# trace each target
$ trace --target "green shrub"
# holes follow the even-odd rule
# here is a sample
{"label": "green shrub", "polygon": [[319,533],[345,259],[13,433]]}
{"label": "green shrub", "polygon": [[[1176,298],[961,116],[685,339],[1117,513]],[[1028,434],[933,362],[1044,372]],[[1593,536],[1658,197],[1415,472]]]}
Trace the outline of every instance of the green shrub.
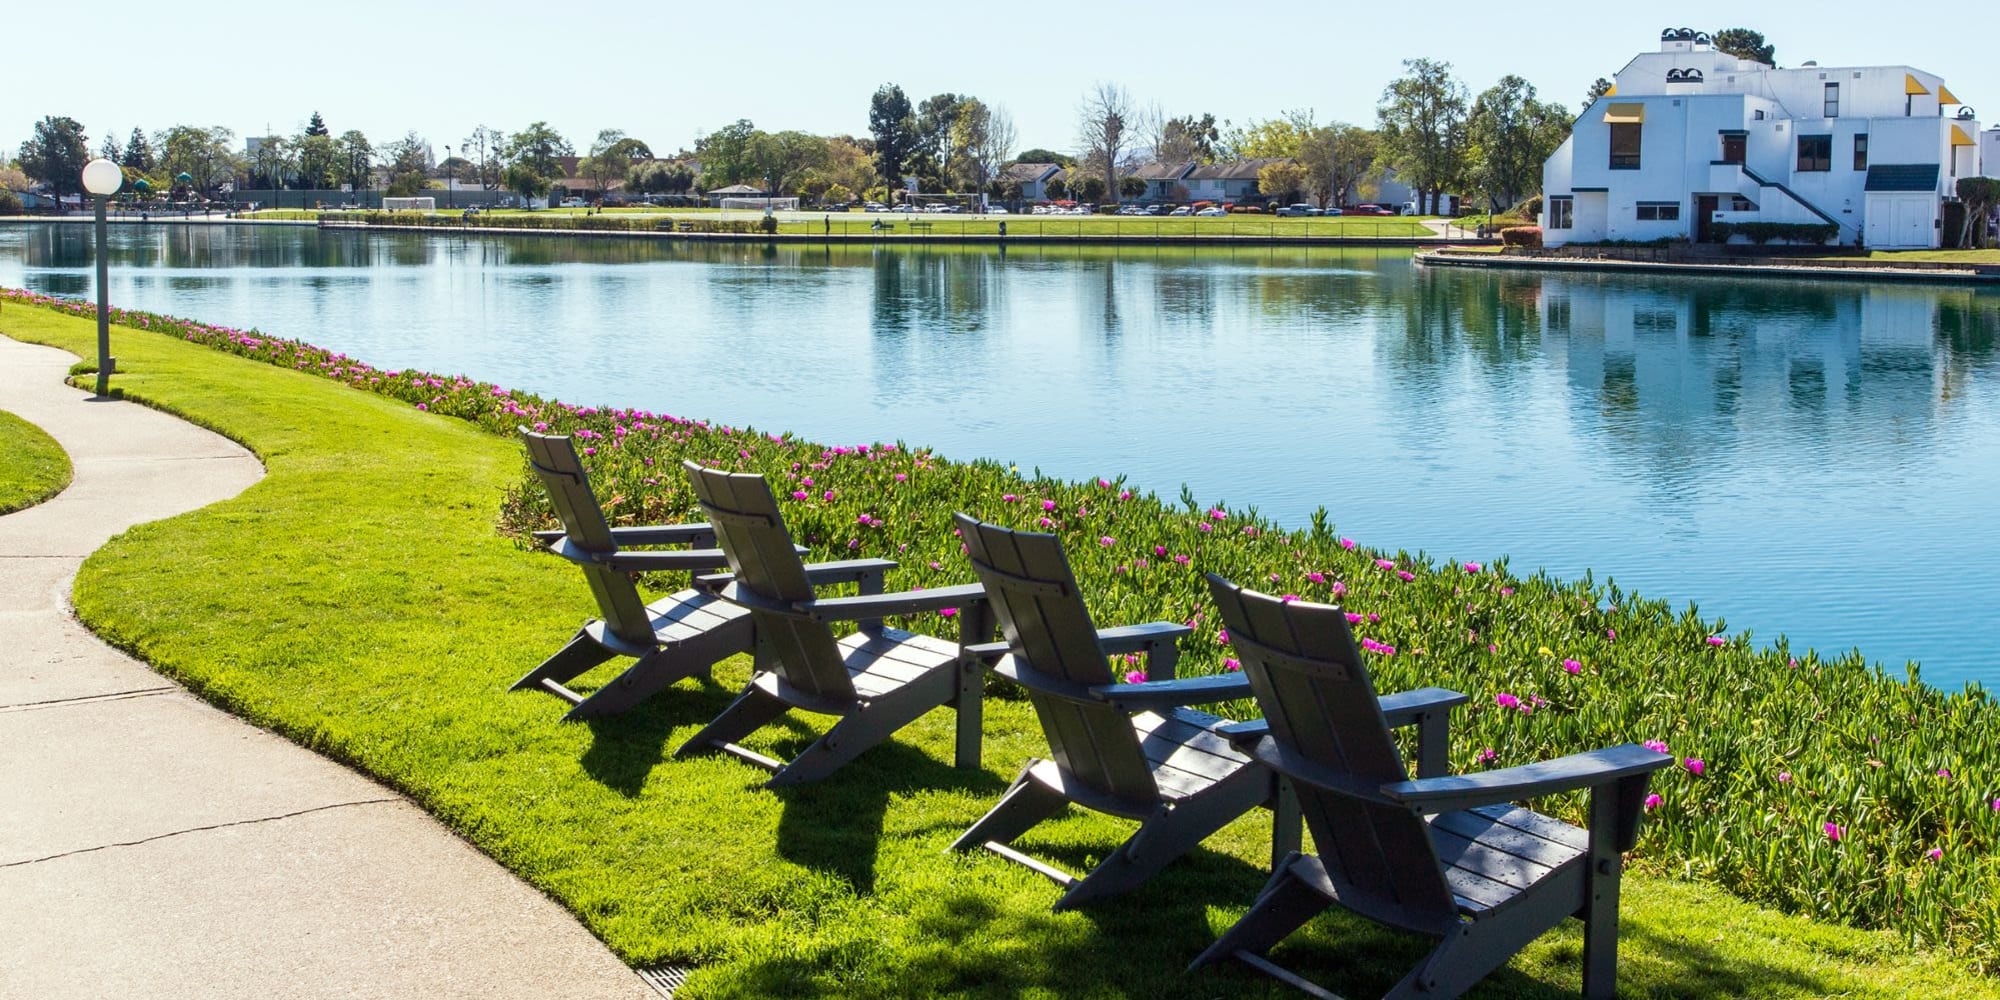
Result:
{"label": "green shrub", "polygon": [[1774,242],[1801,244],[1825,244],[1838,236],[1838,225],[1824,223],[1782,223],[1758,221],[1747,221],[1736,223],[1715,223],[1711,228],[1711,237],[1715,242],[1727,243],[1735,236],[1742,236],[1752,244],[1767,245]]}
{"label": "green shrub", "polygon": [[24,210],[23,202],[15,192],[5,189],[0,189],[0,215],[20,215]]}
{"label": "green shrub", "polygon": [[1541,248],[1543,244],[1543,230],[1538,226],[1517,226],[1501,230],[1500,235],[1503,245],[1533,248]]}

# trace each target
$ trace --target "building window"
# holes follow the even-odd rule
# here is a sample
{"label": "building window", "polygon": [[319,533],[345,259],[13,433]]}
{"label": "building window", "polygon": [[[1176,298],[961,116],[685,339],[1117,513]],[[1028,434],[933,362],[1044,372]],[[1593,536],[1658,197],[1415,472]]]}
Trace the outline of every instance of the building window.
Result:
{"label": "building window", "polygon": [[1839,109],[1840,99],[1839,94],[1840,84],[1832,82],[1824,84],[1823,115],[1827,118],[1835,118],[1839,116]]}
{"label": "building window", "polygon": [[1609,169],[1641,169],[1641,135],[1642,125],[1637,123],[1615,123],[1610,125],[1610,146]]}
{"label": "building window", "polygon": [[1747,198],[1740,195],[1733,195],[1731,201],[1730,210],[1738,212],[1748,212],[1758,210],[1756,204]]}
{"label": "building window", "polygon": [[1830,135],[1799,135],[1797,142],[1798,148],[1797,171],[1801,173],[1808,172],[1825,172],[1831,170],[1832,144]]}
{"label": "building window", "polygon": [[1548,229],[1573,229],[1573,198],[1569,196],[1554,196],[1547,199]]}
{"label": "building window", "polygon": [[1680,202],[1639,202],[1636,207],[1636,218],[1640,221],[1676,221],[1680,219]]}
{"label": "building window", "polygon": [[1868,150],[1869,136],[1865,134],[1856,134],[1853,141],[1853,169],[1858,172],[1868,170]]}

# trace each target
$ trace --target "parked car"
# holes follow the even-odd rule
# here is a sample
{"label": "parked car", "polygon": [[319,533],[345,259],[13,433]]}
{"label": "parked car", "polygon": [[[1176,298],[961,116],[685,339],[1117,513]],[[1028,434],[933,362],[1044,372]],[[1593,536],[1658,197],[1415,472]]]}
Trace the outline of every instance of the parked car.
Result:
{"label": "parked car", "polygon": [[1322,210],[1320,214],[1327,217],[1333,217],[1343,215],[1343,210],[1337,207],[1329,207]]}
{"label": "parked car", "polygon": [[1345,209],[1345,214],[1359,216],[1390,216],[1396,214],[1382,204],[1360,204]]}
{"label": "parked car", "polygon": [[1166,214],[1170,216],[1179,217],[1186,217],[1195,214],[1189,206],[1183,205],[1176,207]]}
{"label": "parked car", "polygon": [[1133,216],[1143,214],[1139,206],[1131,204],[1127,204],[1119,207],[1116,214],[1123,216]]}
{"label": "parked car", "polygon": [[1226,216],[1230,213],[1225,209],[1219,206],[1210,206],[1194,213],[1195,216],[1202,217],[1221,217]]}
{"label": "parked car", "polygon": [[985,214],[992,215],[1006,215],[1010,214],[1010,210],[1003,206],[994,205],[985,209]]}
{"label": "parked car", "polygon": [[1149,216],[1158,216],[1166,213],[1163,206],[1156,204],[1144,206],[1142,214]]}
{"label": "parked car", "polygon": [[881,203],[873,201],[865,202],[862,209],[866,212],[881,212],[886,211],[886,206]]}
{"label": "parked car", "polygon": [[569,208],[576,208],[585,207],[586,203],[583,199],[575,197],[561,199],[560,207]]}
{"label": "parked car", "polygon": [[1306,203],[1294,203],[1277,209],[1274,214],[1283,217],[1304,217],[1317,216],[1322,213],[1318,208]]}

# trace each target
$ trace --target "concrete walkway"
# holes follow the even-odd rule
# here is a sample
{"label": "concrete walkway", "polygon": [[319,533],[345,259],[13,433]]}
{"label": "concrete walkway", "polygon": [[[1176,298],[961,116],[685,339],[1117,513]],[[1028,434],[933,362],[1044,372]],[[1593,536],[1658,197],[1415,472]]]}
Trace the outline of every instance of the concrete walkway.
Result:
{"label": "concrete walkway", "polygon": [[124,528],[234,497],[263,476],[259,463],[236,444],[132,402],[99,402],[60,383],[73,356],[0,337],[0,406],[42,427],[67,449],[76,470],[73,485],[47,503],[0,519],[0,916],[0,998],[243,997],[647,998],[656,995],[568,914],[394,793],[347,769],[211,707],[82,630],[67,601],[82,558]]}

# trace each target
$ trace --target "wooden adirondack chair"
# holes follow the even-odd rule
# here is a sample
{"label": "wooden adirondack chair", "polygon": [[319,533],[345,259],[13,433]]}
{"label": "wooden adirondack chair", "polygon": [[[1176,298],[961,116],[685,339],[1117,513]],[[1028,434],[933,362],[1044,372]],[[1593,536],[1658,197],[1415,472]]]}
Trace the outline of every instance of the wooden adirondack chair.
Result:
{"label": "wooden adirondack chair", "polygon": [[[1026,689],[1050,744],[1052,760],[1032,759],[999,803],[951,846],[960,851],[981,847],[1036,871],[1066,888],[1054,909],[1063,910],[1133,889],[1233,819],[1261,804],[1274,807],[1274,858],[1297,849],[1298,820],[1267,772],[1218,732],[1230,721],[1186,706],[1248,697],[1251,686],[1241,674],[1117,684],[1106,656],[1149,648],[1167,649],[1190,628],[1170,622],[1099,631],[1093,624],[1056,535],[1011,530],[958,514],[955,518],[977,575],[985,586],[1006,640],[968,651]],[[1070,803],[1141,822],[1138,831],[1082,879],[1016,851],[1009,843]],[[1464,698],[1452,692],[1429,689],[1404,696],[1388,708],[1406,723],[1419,723]]]}
{"label": "wooden adirondack chair", "polygon": [[[585,624],[566,645],[513,684],[510,690],[539,689],[557,695],[573,706],[563,719],[573,721],[617,714],[685,677],[707,676],[714,662],[752,649],[753,623],[748,612],[699,587],[681,590],[648,605],[642,599],[630,574],[658,570],[720,570],[727,563],[708,524],[635,527],[610,527],[569,438],[522,430],[530,462],[545,487],[563,525],[562,531],[537,532],[536,537],[555,553],[581,567],[603,617]],[[619,655],[637,658],[622,674],[586,697],[565,687],[567,681]],[[688,545],[690,550],[670,552],[633,552],[632,547]]]}
{"label": "wooden adirondack chair", "polygon": [[[1617,917],[1622,854],[1634,845],[1649,775],[1673,759],[1633,744],[1471,775],[1409,778],[1375,699],[1370,678],[1339,608],[1280,599],[1246,590],[1212,574],[1207,577],[1234,647],[1266,716],[1263,731],[1240,734],[1245,750],[1292,784],[1320,855],[1294,855],[1279,866],[1250,911],[1194,962],[1193,967],[1235,958],[1317,997],[1334,996],[1269,961],[1266,952],[1320,911],[1336,903],[1378,922],[1440,938],[1435,950],[1387,994],[1389,998],[1456,997],[1571,914],[1585,921],[1584,995],[1609,999],[1615,992]],[[1509,803],[1581,788],[1591,790],[1587,832]]]}
{"label": "wooden adirondack chair", "polygon": [[[983,591],[977,584],[882,594],[883,573],[897,564],[883,559],[852,560],[809,567],[801,562],[767,483],[761,475],[707,469],[688,461],[685,466],[702,506],[715,527],[732,573],[719,594],[748,610],[755,624],[760,670],[726,711],[677,750],[677,757],[722,750],[775,772],[767,788],[818,780],[934,708],[949,705],[957,710],[956,766],[973,769],[979,766],[982,687],[977,665],[961,656],[962,645],[983,641],[992,631]],[[793,708],[841,717],[831,729],[787,764],[737,746],[736,742]],[[882,617],[957,608],[962,640],[958,644],[883,626]],[[819,598],[814,587],[848,578],[859,583],[859,596]],[[829,622],[858,622],[860,632],[837,639]]]}

